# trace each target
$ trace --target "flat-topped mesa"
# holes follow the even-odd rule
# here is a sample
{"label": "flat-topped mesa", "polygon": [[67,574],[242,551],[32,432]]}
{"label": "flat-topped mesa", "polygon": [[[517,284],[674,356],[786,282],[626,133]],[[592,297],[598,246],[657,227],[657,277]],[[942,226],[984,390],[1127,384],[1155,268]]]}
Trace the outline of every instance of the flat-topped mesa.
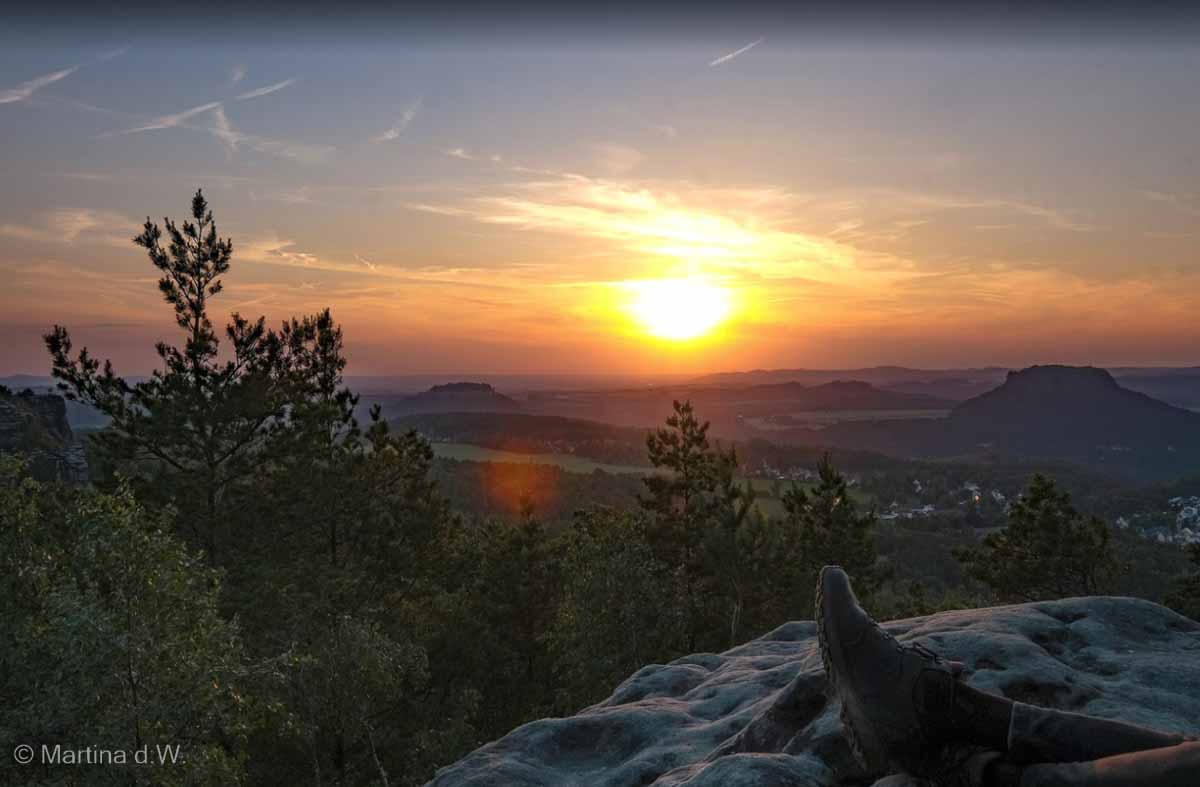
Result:
{"label": "flat-topped mesa", "polygon": [[[790,622],[763,636],[721,654],[698,654],[641,669],[617,687],[611,697],[570,717],[530,722],[439,771],[429,787],[559,787],[653,785],[657,787],[746,787],[768,783],[780,787],[822,787],[840,784],[868,784],[884,774],[865,774],[854,761],[842,731],[839,701],[831,694],[817,647],[814,623]],[[901,641],[916,641],[966,666],[965,680],[976,688],[1022,701],[1191,734],[1200,734],[1200,624],[1156,604],[1130,598],[1092,597],[945,613],[884,624]]]}
{"label": "flat-topped mesa", "polygon": [[451,383],[441,384],[432,386],[426,393],[431,394],[462,394],[479,393],[486,394],[497,393],[491,384],[479,382],[453,382]]}
{"label": "flat-topped mesa", "polygon": [[397,403],[393,409],[398,414],[433,412],[473,412],[477,411],[504,412],[520,409],[519,402],[499,392],[491,384],[480,382],[452,382],[433,386],[427,390],[417,394],[405,397]]}
{"label": "flat-topped mesa", "polygon": [[1088,390],[1109,389],[1120,387],[1108,370],[1092,366],[1036,365],[1025,369],[1009,371],[1006,378],[1006,385],[1018,388],[1026,386],[1033,387],[1040,391],[1053,390],[1061,390],[1067,393],[1075,393]]}

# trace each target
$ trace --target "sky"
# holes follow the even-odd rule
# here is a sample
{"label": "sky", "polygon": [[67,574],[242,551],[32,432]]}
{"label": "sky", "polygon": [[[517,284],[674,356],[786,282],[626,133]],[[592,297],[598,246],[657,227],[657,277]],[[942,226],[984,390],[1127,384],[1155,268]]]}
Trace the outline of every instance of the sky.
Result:
{"label": "sky", "polygon": [[1027,17],[992,35],[983,21],[940,28],[925,17],[892,27],[880,14],[790,21],[748,11],[687,26],[606,17],[602,26],[567,17],[541,26],[534,5],[490,25],[386,17],[195,26],[26,18],[0,44],[0,374],[47,373],[41,335],[57,322],[128,375],[153,369],[155,340],[176,338],[146,253],[129,242],[146,219],[184,218],[194,191],[202,188],[235,255],[213,316],[264,314],[271,323],[328,306],[344,327],[351,374],[484,373],[684,373],[771,367],[843,368],[887,364],[935,368],[1056,362],[1104,365],[1196,365],[1200,356],[1200,36],[1115,22]]}

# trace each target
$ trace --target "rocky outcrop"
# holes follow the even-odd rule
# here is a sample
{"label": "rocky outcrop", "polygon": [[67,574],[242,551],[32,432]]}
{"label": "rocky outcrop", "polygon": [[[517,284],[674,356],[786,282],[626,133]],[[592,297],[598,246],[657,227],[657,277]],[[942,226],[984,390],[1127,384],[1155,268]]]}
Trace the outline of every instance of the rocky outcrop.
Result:
{"label": "rocky outcrop", "polygon": [[[620,685],[608,699],[571,717],[533,721],[438,772],[430,787],[636,787],[709,787],[869,785],[886,774],[863,773],[854,762],[842,733],[839,702],[830,694],[811,622],[793,622],[722,654],[698,654],[641,669]],[[1017,700],[1200,735],[1200,624],[1155,604],[1129,598],[1093,597],[946,613],[885,624],[901,641],[917,641],[967,666],[966,679],[973,686]]]}
{"label": "rocky outcrop", "polygon": [[27,456],[35,476],[46,478],[57,478],[70,481],[81,481],[87,479],[87,465],[83,449],[75,440],[66,415],[66,402],[61,396],[50,394],[31,394],[27,392],[18,394],[0,393],[0,452],[12,452]]}

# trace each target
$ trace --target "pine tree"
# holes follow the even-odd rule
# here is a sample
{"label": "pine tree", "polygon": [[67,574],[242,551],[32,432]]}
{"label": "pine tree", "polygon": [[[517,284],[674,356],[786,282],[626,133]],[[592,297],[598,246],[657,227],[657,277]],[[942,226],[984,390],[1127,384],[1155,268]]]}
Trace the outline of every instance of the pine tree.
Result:
{"label": "pine tree", "polygon": [[867,600],[879,586],[882,576],[877,564],[878,552],[874,531],[877,521],[873,511],[860,512],[846,480],[836,469],[828,453],[819,461],[817,485],[810,490],[795,485],[785,493],[782,500],[785,511],[785,525],[794,531],[795,557],[793,564],[798,573],[793,584],[810,599],[820,568],[825,565],[840,565],[853,577],[856,594]]}
{"label": "pine tree", "polygon": [[955,554],[968,575],[988,585],[1001,600],[1028,601],[1098,594],[1108,591],[1122,567],[1115,555],[1108,526],[1096,516],[1083,516],[1071,505],[1069,493],[1059,490],[1053,480],[1039,474],[1033,477],[1027,489],[1009,508],[1006,527],[985,537],[982,546],[956,550]]}
{"label": "pine tree", "polygon": [[330,352],[340,353],[340,333],[327,313],[288,325],[279,333],[266,329],[263,317],[252,321],[234,312],[224,332],[229,346],[224,354],[210,315],[210,300],[220,294],[233,256],[233,242],[219,237],[215,220],[202,193],[198,190],[191,203],[191,219],[179,224],[164,218],[165,230],[148,219],[133,242],[144,249],[160,275],[158,287],[183,335],[178,346],[160,342],[155,347],[162,365],[147,380],[131,384],[116,374],[110,361],[102,364],[84,348],[73,358],[70,331],[58,324],[45,337],[54,375],[66,397],[93,406],[111,419],[110,426],[95,437],[103,464],[132,480],[139,499],[175,506],[183,533],[203,548],[210,563],[218,564],[220,549],[239,510],[246,505],[251,483],[264,449],[291,412],[302,417],[310,396],[329,396]]}

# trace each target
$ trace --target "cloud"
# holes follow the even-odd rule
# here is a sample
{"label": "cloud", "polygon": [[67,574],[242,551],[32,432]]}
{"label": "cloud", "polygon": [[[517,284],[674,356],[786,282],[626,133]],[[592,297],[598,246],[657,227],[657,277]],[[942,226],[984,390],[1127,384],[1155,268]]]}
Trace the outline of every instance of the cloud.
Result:
{"label": "cloud", "polygon": [[[41,89],[57,82],[69,76],[82,66],[73,66],[36,77],[11,88],[0,91],[0,104],[14,103],[27,100]],[[104,52],[88,61],[85,65],[103,62],[125,54],[129,50],[128,46]]]}
{"label": "cloud", "polygon": [[39,221],[32,225],[6,224],[0,225],[0,236],[41,243],[75,244],[82,237],[87,241],[108,246],[128,247],[139,226],[140,222],[115,212],[89,209],[77,209],[63,208],[42,214]]}
{"label": "cloud", "polygon": [[209,130],[224,144],[229,148],[230,152],[235,152],[245,136],[234,129],[228,119],[222,106],[220,104],[212,110],[213,124]]}
{"label": "cloud", "polygon": [[472,214],[466,210],[449,206],[445,206],[420,203],[405,203],[404,207],[413,210],[447,216],[471,216]]}
{"label": "cloud", "polygon": [[75,72],[80,67],[74,66],[37,77],[20,84],[15,87],[0,91],[0,104],[12,103],[26,100],[39,90],[63,79]]}
{"label": "cloud", "polygon": [[443,153],[448,156],[464,160],[474,160],[474,156],[467,152],[464,148],[457,147],[452,149],[444,150]]}
{"label": "cloud", "polygon": [[376,267],[374,263],[368,260],[357,254],[354,254],[355,259],[357,260],[367,267],[370,271],[375,271]]}
{"label": "cloud", "polygon": [[315,254],[292,250],[297,244],[293,241],[279,238],[273,235],[253,239],[238,246],[235,250],[236,256],[243,260],[270,264],[307,267],[312,267],[321,261]]}
{"label": "cloud", "polygon": [[286,80],[239,94],[236,98],[238,102],[268,95],[284,89],[295,83],[297,78],[291,78]]}
{"label": "cloud", "polygon": [[106,51],[94,58],[93,62],[104,62],[128,53],[130,46],[125,46],[115,49]]}
{"label": "cloud", "polygon": [[645,155],[633,148],[614,144],[601,144],[594,147],[596,164],[607,174],[620,175],[626,174],[633,170],[645,159]]}
{"label": "cloud", "polygon": [[233,86],[241,82],[246,77],[246,70],[245,66],[240,64],[233,67],[230,72],[230,85]]}
{"label": "cloud", "polygon": [[1163,192],[1148,190],[1141,190],[1141,195],[1149,200],[1165,204],[1183,213],[1193,216],[1200,216],[1200,195]]}
{"label": "cloud", "polygon": [[936,194],[893,193],[894,198],[906,200],[915,206],[926,206],[938,209],[957,210],[996,210],[1012,212],[1035,218],[1056,229],[1074,232],[1089,232],[1096,229],[1095,225],[1079,219],[1074,212],[1064,211],[1018,200],[988,198],[976,199]]}
{"label": "cloud", "polygon": [[[223,102],[216,101],[197,106],[181,112],[159,117],[119,133],[128,134],[160,129],[179,128],[202,131],[213,135],[232,153],[244,147],[259,152],[290,159],[304,163],[315,163],[325,159],[336,149],[328,145],[315,145],[244,133],[235,129],[225,112]],[[211,123],[207,125],[194,125],[187,121],[206,113],[210,113]]]}
{"label": "cloud", "polygon": [[272,192],[262,193],[251,191],[249,196],[254,200],[269,200],[293,205],[300,204],[319,204],[312,194],[313,190],[310,186],[304,185],[297,188],[280,190]]}
{"label": "cloud", "polygon": [[422,104],[422,98],[418,97],[415,101],[412,102],[404,108],[399,119],[392,127],[380,134],[372,138],[372,142],[382,142],[394,140],[401,136],[418,114]]}
{"label": "cloud", "polygon": [[121,133],[137,133],[145,131],[173,128],[184,125],[185,121],[195,116],[222,106],[222,102],[216,101],[196,106],[180,112],[157,117],[142,125],[127,130]]}
{"label": "cloud", "polygon": [[457,205],[408,204],[409,208],[445,215],[467,217],[483,223],[606,241],[602,254],[622,265],[644,265],[650,258],[675,268],[725,275],[750,273],[764,278],[804,276],[820,278],[853,265],[856,250],[838,241],[788,229],[771,215],[787,216],[794,197],[775,189],[711,189],[638,184],[576,175],[565,176],[510,186],[508,193],[474,198]]}
{"label": "cloud", "polygon": [[765,38],[761,37],[760,38],[736,50],[721,56],[713,60],[708,63],[709,67],[712,67],[724,64],[745,53],[764,42]]}
{"label": "cloud", "polygon": [[679,136],[678,131],[673,125],[667,124],[657,124],[650,126],[650,129],[663,136],[669,139],[675,139]]}

